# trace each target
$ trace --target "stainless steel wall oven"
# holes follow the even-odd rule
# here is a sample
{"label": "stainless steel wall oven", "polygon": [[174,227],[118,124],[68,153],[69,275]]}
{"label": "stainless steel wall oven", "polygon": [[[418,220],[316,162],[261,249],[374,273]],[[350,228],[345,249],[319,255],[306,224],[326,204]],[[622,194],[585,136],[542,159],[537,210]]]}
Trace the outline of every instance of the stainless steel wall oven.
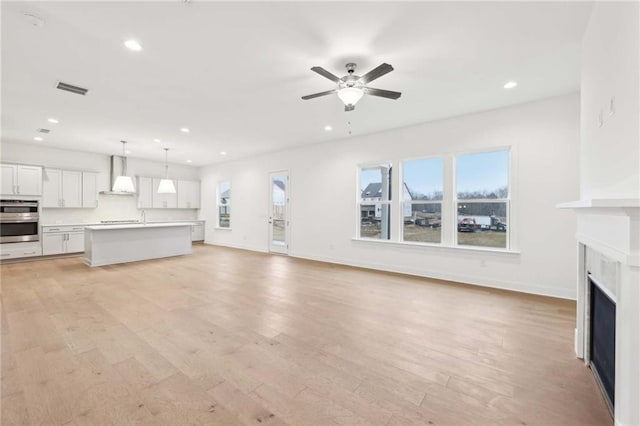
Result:
{"label": "stainless steel wall oven", "polygon": [[39,241],[39,208],[37,200],[0,200],[0,243]]}

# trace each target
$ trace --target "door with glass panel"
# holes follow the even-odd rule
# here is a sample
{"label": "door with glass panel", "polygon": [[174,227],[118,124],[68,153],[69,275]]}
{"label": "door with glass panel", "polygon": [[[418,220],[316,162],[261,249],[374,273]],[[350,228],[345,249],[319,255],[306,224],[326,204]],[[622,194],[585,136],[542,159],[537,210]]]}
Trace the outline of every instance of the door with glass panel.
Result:
{"label": "door with glass panel", "polygon": [[269,173],[269,210],[268,214],[269,232],[269,246],[270,252],[284,254],[288,254],[289,230],[289,177],[287,171]]}

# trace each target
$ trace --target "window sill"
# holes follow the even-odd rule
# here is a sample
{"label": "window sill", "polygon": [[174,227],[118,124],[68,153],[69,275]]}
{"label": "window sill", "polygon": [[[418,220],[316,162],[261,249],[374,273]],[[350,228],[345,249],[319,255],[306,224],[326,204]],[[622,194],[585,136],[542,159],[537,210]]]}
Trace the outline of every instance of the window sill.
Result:
{"label": "window sill", "polygon": [[467,246],[455,246],[431,243],[409,242],[403,242],[384,240],[380,240],[364,238],[359,238],[353,237],[351,241],[358,243],[387,245],[391,246],[409,248],[432,248],[444,250],[492,253],[510,255],[519,255],[521,254],[520,250],[512,249],[504,249],[487,247]]}
{"label": "window sill", "polygon": [[216,226],[215,228],[214,226],[214,230],[222,230],[229,231],[233,229],[229,227],[220,227]]}

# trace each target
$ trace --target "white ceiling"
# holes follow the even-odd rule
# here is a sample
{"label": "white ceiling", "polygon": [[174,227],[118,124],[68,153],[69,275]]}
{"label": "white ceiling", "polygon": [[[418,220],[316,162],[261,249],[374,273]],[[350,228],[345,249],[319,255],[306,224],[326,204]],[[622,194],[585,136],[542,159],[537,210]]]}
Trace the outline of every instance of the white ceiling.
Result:
{"label": "white ceiling", "polygon": [[[207,3],[194,0],[188,4],[180,2],[2,2],[2,139],[105,154],[120,153],[120,139],[129,140],[133,157],[163,160],[162,146],[170,147],[170,161],[202,165],[222,161],[219,151],[228,151],[227,160],[293,146],[347,137],[347,120],[354,136],[518,103],[579,90],[579,45],[591,8],[591,3],[565,2],[540,2],[318,3]],[[336,95],[305,101],[300,96],[334,88],[334,84],[309,70],[311,66],[320,65],[342,77],[345,62],[357,62],[360,75],[383,62],[391,63],[396,70],[369,85],[404,93],[398,101],[364,96],[354,112],[346,113]],[[89,88],[89,95],[82,97],[54,89],[57,80]],[[144,51],[135,53],[122,46],[129,37],[139,39]],[[41,27],[32,26],[22,14],[26,12],[38,15],[47,22]],[[43,142],[34,142],[35,130],[41,127],[53,129]],[[519,82],[517,89],[505,90],[502,86],[511,79]],[[60,124],[48,124],[49,116],[60,120]],[[327,123],[335,128],[331,133],[322,130]],[[181,126],[191,128],[190,134],[180,133]]]}

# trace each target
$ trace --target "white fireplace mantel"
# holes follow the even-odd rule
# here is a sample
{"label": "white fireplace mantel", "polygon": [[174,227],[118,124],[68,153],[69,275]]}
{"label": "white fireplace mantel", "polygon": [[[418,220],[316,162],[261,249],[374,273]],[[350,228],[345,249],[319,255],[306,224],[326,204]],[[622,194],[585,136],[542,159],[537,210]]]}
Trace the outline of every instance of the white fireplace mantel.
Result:
{"label": "white fireplace mantel", "polygon": [[578,215],[578,223],[576,237],[581,243],[623,264],[635,267],[640,267],[640,198],[628,198],[624,199],[586,199],[558,204],[556,207],[560,209],[573,209]]}
{"label": "white fireplace mantel", "polygon": [[[615,425],[640,425],[640,369],[637,364],[640,357],[640,198],[628,198],[626,199],[589,199],[563,203],[555,206],[560,209],[572,209],[577,215],[578,266],[577,302],[576,353],[579,358],[589,361],[589,305],[590,297],[588,281],[589,276],[598,279],[603,278],[614,292],[616,307],[616,348]],[[598,261],[588,261],[587,253],[598,252]]]}

